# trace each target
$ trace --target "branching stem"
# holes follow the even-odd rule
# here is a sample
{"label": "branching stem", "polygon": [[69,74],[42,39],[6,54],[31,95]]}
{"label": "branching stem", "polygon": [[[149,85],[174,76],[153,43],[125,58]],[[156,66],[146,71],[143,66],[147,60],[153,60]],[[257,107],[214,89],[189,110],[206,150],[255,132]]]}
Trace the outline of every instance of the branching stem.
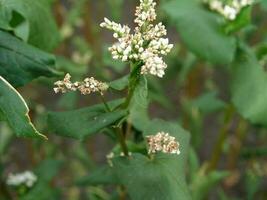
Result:
{"label": "branching stem", "polygon": [[111,110],[104,97],[101,93],[100,96],[100,98],[103,103],[105,107],[108,112],[111,112]]}

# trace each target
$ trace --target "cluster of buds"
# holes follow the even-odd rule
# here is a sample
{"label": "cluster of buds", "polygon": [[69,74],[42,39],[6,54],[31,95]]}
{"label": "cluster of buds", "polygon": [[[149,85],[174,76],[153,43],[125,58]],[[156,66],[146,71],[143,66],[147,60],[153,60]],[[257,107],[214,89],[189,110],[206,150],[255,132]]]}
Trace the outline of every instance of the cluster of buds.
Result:
{"label": "cluster of buds", "polygon": [[172,154],[180,154],[179,145],[180,144],[176,141],[175,137],[169,135],[169,133],[161,132],[159,132],[155,135],[150,135],[145,138],[147,138],[148,148],[148,153],[150,154],[160,152]]}
{"label": "cluster of buds", "polygon": [[215,11],[219,13],[229,20],[235,20],[238,15],[243,8],[252,4],[253,2],[253,0],[232,0],[232,2],[228,4],[223,3],[221,0],[206,0],[203,2],[208,3],[208,4],[211,10]]}
{"label": "cluster of buds", "polygon": [[108,85],[106,83],[102,82],[99,81],[92,77],[84,79],[84,81],[80,82],[71,82],[71,78],[70,74],[66,74],[63,80],[55,82],[54,85],[56,86],[54,89],[55,93],[65,93],[68,91],[77,91],[77,90],[81,92],[81,94],[85,95],[90,94],[95,92],[99,92],[102,95],[108,89]]}
{"label": "cluster of buds", "polygon": [[24,185],[28,187],[28,188],[32,187],[37,180],[37,178],[35,174],[33,172],[29,171],[27,171],[20,173],[16,174],[12,174],[12,173],[8,175],[7,182],[6,180],[7,185],[13,186],[17,186]]}
{"label": "cluster of buds", "polygon": [[134,21],[137,25],[132,35],[129,26],[119,24],[111,21],[109,19],[105,18],[103,23],[100,24],[101,27],[104,27],[114,32],[113,36],[119,41],[111,46],[113,47],[108,48],[112,55],[113,59],[117,60],[119,59],[125,62],[129,61],[134,62],[142,62],[141,71],[142,74],[151,74],[162,78],[165,73],[165,70],[167,66],[162,59],[161,55],[166,55],[170,52],[174,45],[170,44],[168,38],[163,38],[167,33],[165,26],[161,22],[155,25],[151,24],[156,20],[156,13],[155,9],[156,3],[152,0],[140,0],[140,5],[136,9],[135,15],[136,17]]}

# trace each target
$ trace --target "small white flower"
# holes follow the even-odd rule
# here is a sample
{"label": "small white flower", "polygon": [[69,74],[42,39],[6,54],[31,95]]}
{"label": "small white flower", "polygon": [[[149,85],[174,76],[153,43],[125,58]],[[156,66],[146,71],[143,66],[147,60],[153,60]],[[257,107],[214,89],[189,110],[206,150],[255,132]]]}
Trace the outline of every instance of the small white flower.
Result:
{"label": "small white flower", "polygon": [[226,17],[227,18],[231,20],[234,20],[235,19],[237,14],[238,14],[236,9],[227,5],[224,7],[224,14]]}
{"label": "small white flower", "polygon": [[106,91],[108,89],[108,85],[106,83],[98,81],[93,77],[84,79],[84,81],[82,82],[76,82],[72,83],[70,80],[71,78],[70,74],[66,74],[64,79],[62,81],[58,81],[53,84],[57,87],[54,88],[55,93],[60,93],[58,92],[65,93],[68,91],[74,91],[78,90],[82,93],[80,94],[86,95],[95,92],[99,92],[102,96],[105,90]]}
{"label": "small white flower", "polygon": [[161,78],[165,74],[165,70],[167,67],[166,63],[164,63],[163,59],[157,55],[147,51],[142,54],[142,58],[145,62],[145,63],[141,68],[141,74],[147,74],[149,73],[153,75],[157,76]]}
{"label": "small white flower", "polygon": [[210,9],[216,11],[225,17],[226,19],[231,20],[235,20],[238,15],[244,7],[251,5],[255,1],[251,0],[234,0],[230,3],[226,4],[223,4],[223,2],[219,0],[205,0],[202,2],[210,4],[209,5]]}
{"label": "small white flower", "polygon": [[130,28],[111,21],[105,18],[103,23],[99,25],[115,32],[113,36],[119,41],[111,46],[109,50],[115,60],[119,59],[124,62],[132,61],[144,63],[141,69],[141,74],[151,74],[156,76],[161,77],[165,74],[165,70],[167,67],[160,55],[165,55],[169,53],[173,47],[173,45],[168,43],[170,41],[166,38],[161,38],[167,34],[165,27],[161,22],[155,25],[151,24],[156,18],[156,13],[155,9],[156,3],[152,0],[140,0],[140,5],[136,9],[135,16],[136,14],[135,22],[137,25],[134,30],[134,34],[130,34]]}
{"label": "small white flower", "polygon": [[180,146],[178,142],[176,141],[175,137],[169,135],[169,133],[161,132],[159,132],[155,135],[151,135],[147,136],[148,149],[148,153],[150,154],[160,152],[172,154],[180,154],[179,146]]}
{"label": "small white flower", "polygon": [[12,173],[8,175],[7,182],[6,180],[7,185],[14,186],[26,185],[28,188],[32,187],[37,180],[37,176],[32,172],[30,171],[26,171],[21,173],[16,174],[12,174]]}

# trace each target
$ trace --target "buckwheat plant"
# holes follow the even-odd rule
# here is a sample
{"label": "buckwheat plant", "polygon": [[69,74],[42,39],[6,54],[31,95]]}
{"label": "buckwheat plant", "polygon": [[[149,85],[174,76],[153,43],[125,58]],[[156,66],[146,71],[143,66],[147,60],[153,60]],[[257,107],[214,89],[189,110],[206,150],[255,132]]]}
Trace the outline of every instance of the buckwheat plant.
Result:
{"label": "buckwheat plant", "polygon": [[[95,79],[94,77],[86,78],[80,82],[72,82],[70,74],[66,74],[63,80],[58,81],[54,83],[55,87],[54,89],[55,93],[65,93],[71,91],[78,91],[83,95],[88,95],[94,93],[99,93],[103,104],[86,110],[90,113],[85,114],[85,109],[81,114],[86,116],[84,123],[87,119],[91,120],[89,128],[98,131],[103,128],[107,129],[112,133],[114,133],[118,143],[106,157],[109,170],[114,170],[115,176],[125,182],[129,178],[121,177],[124,172],[119,168],[123,165],[119,159],[129,159],[128,161],[140,163],[137,166],[146,166],[145,162],[151,162],[161,155],[175,160],[177,162],[177,157],[184,152],[180,150],[178,128],[169,127],[168,122],[162,121],[155,125],[148,119],[144,120],[142,130],[137,130],[135,119],[131,118],[134,112],[138,113],[140,108],[135,107],[140,104],[140,97],[148,103],[148,99],[146,95],[139,95],[147,93],[147,85],[146,76],[152,75],[161,78],[164,76],[167,65],[162,58],[172,50],[173,46],[166,37],[167,33],[165,26],[161,23],[155,23],[156,19],[156,3],[152,0],[140,0],[140,5],[136,7],[135,15],[136,17],[134,21],[136,26],[133,30],[128,26],[117,23],[105,18],[103,23],[100,26],[109,30],[113,31],[113,37],[117,40],[109,49],[113,59],[128,63],[130,67],[127,84],[121,80],[116,80],[110,83],[103,82]],[[113,86],[114,82],[127,88],[127,94],[125,98],[111,102],[107,102],[105,95],[109,90],[114,90]],[[60,134],[64,134],[60,131],[66,132],[66,136],[72,136],[69,131],[72,127],[63,130],[57,116],[55,119],[55,126],[59,127]],[[140,131],[143,135],[141,141],[137,141],[135,138]],[[75,119],[69,122],[62,118],[62,123],[77,123]],[[127,183],[122,184],[128,188],[131,197],[133,194],[128,187]],[[127,167],[131,168],[137,165],[133,163]],[[84,134],[94,132],[87,129]],[[158,130],[151,130],[156,125]],[[81,128],[87,125],[80,123]],[[137,113],[137,118],[142,118],[141,112],[139,117]],[[139,150],[133,147],[139,145]],[[153,180],[154,181],[161,182],[160,178],[159,180]],[[102,105],[104,108],[104,114],[102,110]],[[144,129],[146,125],[149,129]],[[74,136],[80,138],[84,136]],[[153,200],[153,195],[149,197]],[[131,169],[134,171],[138,169]]]}
{"label": "buckwheat plant", "polygon": [[[112,21],[104,17],[104,22],[100,24],[100,26],[114,32],[113,37],[118,40],[118,41],[109,48],[113,59],[130,63],[131,67],[131,73],[129,81],[129,91],[122,108],[127,109],[131,101],[135,88],[139,81],[142,74],[143,75],[149,74],[162,78],[168,65],[163,60],[162,56],[168,54],[174,46],[169,43],[169,39],[163,37],[167,35],[166,27],[162,23],[152,24],[156,19],[156,9],[155,11],[156,3],[152,0],[140,0],[140,5],[136,7],[135,15],[136,17],[134,21],[137,25],[132,33],[130,27]],[[97,80],[94,77],[86,78],[81,82],[71,82],[71,74],[66,74],[63,80],[58,81],[54,83],[55,87],[54,89],[55,93],[65,93],[69,91],[78,91],[82,94],[85,95],[93,93],[99,93],[102,97],[109,87],[108,84]],[[161,137],[166,141],[170,140],[170,144],[165,144],[169,147],[162,147],[162,152],[167,153],[180,153],[178,149],[179,143],[174,143],[175,139],[167,134],[163,134]],[[126,149],[125,144],[121,144],[124,150],[123,155],[128,155],[128,151]],[[159,150],[152,150],[150,145],[149,149],[149,153],[155,153]],[[151,136],[149,141],[149,145],[153,140]],[[157,139],[161,135],[157,135]],[[105,101],[105,106],[108,106]],[[112,110],[109,107],[108,110]]]}
{"label": "buckwheat plant", "polygon": [[250,5],[255,1],[251,0],[234,0],[230,1],[216,0],[204,0],[204,3],[207,3],[210,9],[217,12],[222,15],[227,19],[231,21],[235,20],[238,15],[244,7],[246,7]]}

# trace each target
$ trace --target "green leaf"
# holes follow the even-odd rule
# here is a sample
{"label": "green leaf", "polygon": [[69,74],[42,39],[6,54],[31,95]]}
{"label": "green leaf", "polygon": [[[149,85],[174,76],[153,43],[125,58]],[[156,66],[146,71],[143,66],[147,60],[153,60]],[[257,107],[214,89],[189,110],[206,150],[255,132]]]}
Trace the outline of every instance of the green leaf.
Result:
{"label": "green leaf", "polygon": [[37,173],[38,179],[38,180],[44,182],[48,182],[52,180],[58,173],[60,169],[62,166],[63,162],[58,160],[49,159],[45,159],[47,160],[42,161],[39,165],[35,170],[36,175]]}
{"label": "green leaf", "polygon": [[81,186],[96,185],[116,184],[118,183],[117,177],[115,175],[113,167],[106,165],[107,166],[103,166],[93,171],[87,176],[81,178],[77,180],[77,184]]}
{"label": "green leaf", "polygon": [[0,30],[0,75],[2,76],[15,87],[22,86],[36,78],[43,76],[50,77],[58,75],[51,67],[53,66],[55,61],[53,56],[24,43],[23,42],[7,33]]}
{"label": "green leaf", "polygon": [[120,157],[114,158],[113,161],[116,175],[126,188],[132,200],[141,200],[146,199],[161,200],[165,199],[172,200],[186,200],[191,199],[185,180],[185,166],[187,158],[189,145],[189,134],[176,124],[159,120],[153,120],[147,127],[143,135],[148,135],[155,134],[159,131],[169,132],[173,136],[180,142],[181,148],[181,155],[160,154],[156,154],[154,158],[150,159],[142,154],[133,154],[130,158]]}
{"label": "green leaf", "polygon": [[0,138],[0,157],[3,157],[8,146],[11,141],[13,136],[12,132],[8,126],[7,123],[0,122],[0,133],[1,131]]}
{"label": "green leaf", "polygon": [[200,57],[214,63],[222,64],[229,63],[233,60],[236,47],[235,41],[234,37],[226,35],[223,31],[223,20],[220,16],[206,10],[200,5],[200,3],[194,0],[172,0],[163,4],[162,8],[175,24],[182,40],[190,50]]}
{"label": "green leaf", "polygon": [[251,23],[251,10],[252,10],[250,6],[241,10],[241,11],[238,15],[236,19],[233,21],[228,22],[226,26],[225,25],[225,30],[227,33],[231,33],[239,31],[239,30],[248,25]]}
{"label": "green leaf", "polygon": [[[48,115],[48,124],[51,130],[57,134],[62,136],[69,137],[77,139],[82,139],[95,133],[106,127],[111,125],[121,118],[126,115],[126,110],[119,110],[111,112],[106,112],[105,106],[103,104],[99,104],[89,107],[75,110],[71,111],[61,112],[50,112]],[[120,100],[114,101],[108,103],[111,108],[114,108],[122,103],[121,99]]]}
{"label": "green leaf", "polygon": [[134,93],[130,106],[130,111],[129,120],[135,128],[142,131],[146,126],[149,122],[148,109],[149,102],[148,97],[148,89],[146,77],[142,76],[139,81],[134,92]]}
{"label": "green leaf", "polygon": [[207,174],[205,174],[205,169],[200,169],[198,173],[196,175],[195,173],[194,179],[191,186],[193,196],[193,200],[199,200],[206,199],[210,191],[221,181],[226,177],[230,174],[229,173],[225,171],[213,171]]}
{"label": "green leaf", "polygon": [[175,137],[178,142],[179,140],[181,154],[178,156],[169,156],[166,154],[164,154],[165,157],[172,158],[169,160],[173,161],[174,168],[179,171],[180,176],[181,175],[180,179],[185,179],[185,172],[182,176],[182,173],[180,172],[184,172],[186,164],[188,155],[189,155],[189,144],[190,134],[185,130],[178,124],[173,122],[168,122],[158,119],[154,119],[148,124],[143,132],[144,137],[145,136],[150,135],[154,135],[159,132],[163,131],[170,134],[170,135]]}
{"label": "green leaf", "polygon": [[123,77],[113,81],[109,83],[109,87],[115,90],[119,90],[118,91],[122,90],[126,88],[129,82],[129,75],[125,75],[127,76],[123,76]]}
{"label": "green leaf", "polygon": [[0,109],[1,113],[5,116],[5,118],[17,136],[26,137],[45,138],[45,136],[39,133],[33,125],[30,120],[29,113],[29,109],[25,101],[21,95],[2,77],[0,75]]}
{"label": "green leaf", "polygon": [[210,113],[215,112],[224,108],[225,107],[225,103],[217,97],[217,93],[216,91],[212,91],[204,94],[200,96],[196,99],[191,102],[191,106],[196,107],[203,113],[206,114]]}
{"label": "green leaf", "polygon": [[53,188],[47,183],[46,183],[40,182],[42,183],[37,183],[32,190],[30,190],[27,194],[22,197],[20,197],[20,200],[36,200],[38,196],[38,200],[56,200],[61,199],[60,196],[60,191],[57,189]]}
{"label": "green leaf", "polygon": [[150,100],[154,102],[156,102],[162,106],[167,109],[173,109],[174,107],[174,106],[167,94],[166,95],[164,86],[161,81],[158,80],[158,78],[150,76],[151,77],[147,77],[148,79],[149,94],[148,95]]}
{"label": "green leaf", "polygon": [[165,158],[158,158],[154,160],[149,159],[143,155],[139,154],[133,154],[133,156],[129,159],[119,157],[114,160],[114,166],[116,169],[117,175],[126,187],[129,194],[132,200],[142,200],[146,199],[161,200],[187,200],[191,199],[183,180],[179,180],[179,175],[176,170],[174,172],[170,161]]}
{"label": "green leaf", "polygon": [[190,148],[188,163],[188,167],[189,180],[191,183],[194,178],[200,166],[200,162],[197,154],[193,147]]}
{"label": "green leaf", "polygon": [[1,4],[0,2],[0,27],[3,29],[7,30],[11,30],[12,28],[9,23],[11,21],[12,17],[12,13],[9,11],[11,10],[5,9],[4,8]]}
{"label": "green leaf", "polygon": [[232,80],[231,85],[232,101],[236,108],[239,113],[246,119],[250,120],[252,123],[267,126],[267,105],[266,101],[267,97],[267,75],[262,66],[258,62],[254,53],[254,52],[243,46],[241,46],[239,50],[238,55],[232,67]]}
{"label": "green leaf", "polygon": [[[59,41],[59,36],[56,24],[52,14],[49,7],[49,2],[42,0],[35,1],[37,0],[0,0],[0,10],[6,13],[7,16],[6,19],[10,19],[10,14],[13,18],[14,11],[22,16],[25,20],[20,22],[25,24],[25,23],[30,25],[26,27],[26,30],[30,34],[27,36],[21,34],[20,35],[21,31],[14,33],[20,33],[16,36],[24,38],[31,44],[44,50],[49,51],[56,47]],[[14,30],[23,24],[15,23]],[[0,28],[6,29],[7,27],[5,23],[4,26],[0,26]],[[1,17],[0,20],[1,22]]]}
{"label": "green leaf", "polygon": [[75,77],[79,77],[79,78],[85,74],[86,74],[87,70],[87,66],[85,65],[78,64],[73,62],[73,61],[66,58],[62,56],[57,56],[56,59],[56,69],[60,71],[68,72],[69,73],[75,78]]}

